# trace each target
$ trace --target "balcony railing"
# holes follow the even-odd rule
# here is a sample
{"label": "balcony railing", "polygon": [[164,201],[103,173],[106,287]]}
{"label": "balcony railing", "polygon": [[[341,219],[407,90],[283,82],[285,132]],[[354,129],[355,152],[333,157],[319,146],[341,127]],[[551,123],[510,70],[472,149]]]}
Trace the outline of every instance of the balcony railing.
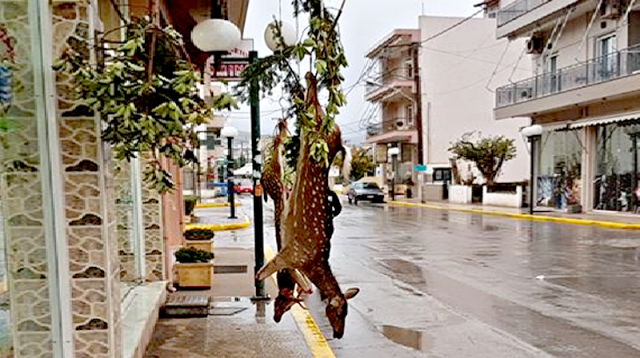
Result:
{"label": "balcony railing", "polygon": [[600,83],[635,74],[640,72],[640,44],[629,48],[579,64],[548,73],[542,74],[526,80],[498,88],[496,92],[496,107],[499,108],[544,97],[550,95],[564,92],[594,84]]}
{"label": "balcony railing", "polygon": [[519,0],[499,10],[497,18],[497,26],[499,27],[509,22],[546,3],[553,0]]}
{"label": "balcony railing", "polygon": [[366,129],[368,138],[369,137],[394,131],[399,131],[414,130],[415,127],[411,120],[403,117],[397,117],[397,118],[386,120],[381,123],[377,123],[368,125]]}
{"label": "balcony railing", "polygon": [[389,85],[395,81],[413,80],[413,74],[406,68],[401,67],[388,70],[383,74],[366,82],[366,94],[368,95],[376,91]]}
{"label": "balcony railing", "polygon": [[378,124],[374,124],[367,126],[366,130],[367,134],[368,138],[369,137],[381,134],[383,130],[383,128],[382,123],[376,123]]}

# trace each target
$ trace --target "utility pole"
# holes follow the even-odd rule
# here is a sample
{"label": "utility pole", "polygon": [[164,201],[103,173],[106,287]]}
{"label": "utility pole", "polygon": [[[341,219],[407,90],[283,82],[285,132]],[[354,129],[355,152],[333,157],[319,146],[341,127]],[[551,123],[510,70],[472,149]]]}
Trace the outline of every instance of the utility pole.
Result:
{"label": "utility pole", "polygon": [[425,165],[424,159],[423,144],[424,140],[423,136],[422,109],[422,101],[421,80],[419,66],[420,42],[415,42],[412,47],[413,63],[414,80],[416,88],[415,95],[416,115],[415,113],[416,119],[415,121],[418,134],[418,164]]}
{"label": "utility pole", "polygon": [[[261,132],[260,127],[260,110],[259,83],[257,79],[252,79],[250,85],[251,126],[251,141],[253,174],[252,172],[253,184],[253,204],[254,218],[255,268],[254,275],[264,266],[264,234],[263,219],[262,186],[260,182],[261,174],[262,157],[259,144]],[[268,299],[264,291],[264,282],[254,277],[256,295],[253,299],[259,301]],[[258,58],[258,53],[252,50],[249,54],[249,64],[255,62]]]}

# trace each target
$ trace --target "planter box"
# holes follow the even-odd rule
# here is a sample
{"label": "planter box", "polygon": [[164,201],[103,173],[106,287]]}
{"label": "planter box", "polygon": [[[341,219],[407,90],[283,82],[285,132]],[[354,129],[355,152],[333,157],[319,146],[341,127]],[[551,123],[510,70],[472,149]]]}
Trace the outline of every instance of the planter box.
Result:
{"label": "planter box", "polygon": [[517,208],[521,208],[523,204],[523,190],[522,186],[517,186],[515,192],[488,192],[487,186],[483,186],[483,205],[492,206],[496,206]]}
{"label": "planter box", "polygon": [[185,240],[186,242],[186,246],[188,247],[197,249],[209,252],[213,252],[213,240]]}
{"label": "planter box", "polygon": [[444,184],[436,184],[428,183],[423,185],[422,189],[423,195],[422,199],[425,201],[440,201],[444,200]]}
{"label": "planter box", "polygon": [[178,286],[182,288],[211,288],[213,277],[213,261],[208,263],[176,263],[176,267],[178,275]]}
{"label": "planter box", "polygon": [[472,187],[463,185],[450,185],[449,188],[449,197],[448,199],[450,203],[463,204],[472,204]]}

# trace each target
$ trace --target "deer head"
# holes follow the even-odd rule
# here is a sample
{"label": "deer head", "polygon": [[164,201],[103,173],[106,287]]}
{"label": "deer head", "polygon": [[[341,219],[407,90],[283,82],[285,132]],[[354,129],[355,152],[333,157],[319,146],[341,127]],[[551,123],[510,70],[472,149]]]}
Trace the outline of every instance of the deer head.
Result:
{"label": "deer head", "polygon": [[359,288],[349,288],[344,295],[340,294],[329,299],[326,308],[326,315],[333,329],[333,337],[338,339],[342,338],[344,334],[345,322],[348,311],[348,303],[346,301],[356,296],[359,292]]}

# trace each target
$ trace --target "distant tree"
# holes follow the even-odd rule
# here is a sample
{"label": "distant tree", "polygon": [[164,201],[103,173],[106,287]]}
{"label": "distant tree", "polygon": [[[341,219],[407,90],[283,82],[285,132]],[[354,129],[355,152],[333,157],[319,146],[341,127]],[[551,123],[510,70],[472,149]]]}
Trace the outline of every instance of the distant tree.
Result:
{"label": "distant tree", "polygon": [[371,175],[375,172],[376,165],[372,157],[367,150],[360,148],[352,148],[352,159],[350,175],[351,179],[358,180],[362,178],[366,175]]}
{"label": "distant tree", "polygon": [[463,135],[458,141],[454,142],[448,150],[455,155],[455,159],[460,159],[473,162],[484,178],[487,185],[493,185],[505,162],[515,158],[516,154],[515,140],[507,138],[503,136],[497,136],[473,139],[475,133],[471,132]]}

